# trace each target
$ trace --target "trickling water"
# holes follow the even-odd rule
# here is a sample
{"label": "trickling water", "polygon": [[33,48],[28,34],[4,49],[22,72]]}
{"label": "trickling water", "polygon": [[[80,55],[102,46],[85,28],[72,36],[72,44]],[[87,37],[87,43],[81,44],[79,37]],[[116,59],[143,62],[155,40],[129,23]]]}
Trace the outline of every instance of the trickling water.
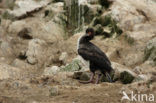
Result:
{"label": "trickling water", "polygon": [[76,29],[80,29],[84,27],[83,26],[85,25],[85,18],[84,16],[85,10],[84,6],[88,4],[86,3],[90,3],[94,1],[98,1],[96,0],[65,0],[65,7],[67,18],[67,23],[68,21],[67,27],[68,25],[69,30],[71,30],[71,32]]}

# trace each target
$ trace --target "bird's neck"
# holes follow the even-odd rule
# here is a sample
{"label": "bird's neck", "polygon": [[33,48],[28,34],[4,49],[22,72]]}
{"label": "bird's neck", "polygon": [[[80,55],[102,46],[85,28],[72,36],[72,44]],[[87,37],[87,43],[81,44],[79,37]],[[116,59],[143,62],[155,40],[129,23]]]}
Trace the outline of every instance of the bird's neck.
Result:
{"label": "bird's neck", "polygon": [[81,36],[78,40],[77,45],[77,49],[79,49],[81,45],[89,42],[91,40],[89,40],[87,35],[85,35]]}
{"label": "bird's neck", "polygon": [[89,42],[89,41],[93,39],[87,35],[82,35],[84,36],[81,36],[79,40],[79,44],[81,44]]}

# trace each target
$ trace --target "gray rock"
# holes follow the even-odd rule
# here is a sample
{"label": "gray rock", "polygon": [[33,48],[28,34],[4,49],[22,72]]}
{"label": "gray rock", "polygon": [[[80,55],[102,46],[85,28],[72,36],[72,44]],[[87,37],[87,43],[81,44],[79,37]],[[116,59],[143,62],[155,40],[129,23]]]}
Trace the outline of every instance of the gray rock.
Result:
{"label": "gray rock", "polygon": [[153,61],[153,62],[156,66],[156,38],[154,38],[148,42],[146,48],[144,52],[145,56],[144,59],[146,60]]}
{"label": "gray rock", "polygon": [[103,28],[101,24],[97,24],[94,29],[95,31],[96,36],[97,35],[101,35],[103,32]]}
{"label": "gray rock", "polygon": [[59,88],[56,86],[49,89],[50,96],[55,96],[59,95]]}
{"label": "gray rock", "polygon": [[6,64],[2,63],[0,63],[0,80],[12,78],[12,79],[19,78],[21,73],[20,74],[20,69],[16,68]]}
{"label": "gray rock", "polygon": [[112,61],[112,66],[114,70],[115,74],[114,72],[114,78],[112,79],[116,80],[114,81],[119,80],[124,84],[132,83],[135,78],[136,78],[136,74],[133,72],[128,68],[120,64],[113,62]]}
{"label": "gray rock", "polygon": [[27,63],[26,61],[18,59],[15,59],[11,64],[11,66],[18,67],[16,68],[25,69],[23,70],[28,69],[34,68],[32,65]]}
{"label": "gray rock", "polygon": [[13,51],[14,52],[12,48],[12,44],[11,46],[10,42],[2,40],[0,44],[0,50],[1,48],[0,53],[0,55],[5,56],[9,56],[13,55]]}
{"label": "gray rock", "polygon": [[137,82],[141,81],[145,81],[146,82],[150,80],[151,76],[145,75],[146,74],[141,74],[137,76],[134,81]]}
{"label": "gray rock", "polygon": [[120,79],[123,84],[127,84],[132,83],[135,78],[131,73],[127,71],[124,71],[120,73]]}
{"label": "gray rock", "polygon": [[61,69],[57,66],[53,66],[51,67],[46,67],[44,71],[44,74],[42,75],[51,76],[58,73],[60,70]]}
{"label": "gray rock", "polygon": [[45,53],[44,55],[45,51],[45,47],[46,43],[44,40],[37,39],[33,39],[29,42],[28,47],[28,49],[26,53],[28,63],[32,64],[33,65],[37,63],[40,63],[44,61],[46,57]]}
{"label": "gray rock", "polygon": [[68,56],[69,55],[65,52],[64,52],[60,55],[59,60],[62,61],[63,64],[66,64]]}
{"label": "gray rock", "polygon": [[12,14],[13,14],[18,18],[24,16],[33,11],[38,10],[38,9],[43,7],[47,5],[49,5],[47,4],[51,2],[48,0],[41,0],[37,2],[33,0],[19,0],[14,3],[19,7],[9,12]]}
{"label": "gray rock", "polygon": [[79,72],[74,72],[73,77],[75,79],[81,80],[84,81],[88,81],[90,79],[91,73],[89,72],[85,72],[77,71]]}
{"label": "gray rock", "polygon": [[74,60],[69,64],[68,64],[63,68],[61,68],[61,71],[69,71],[67,72],[75,71],[79,71],[81,68],[79,64],[80,64],[80,61],[78,60]]}

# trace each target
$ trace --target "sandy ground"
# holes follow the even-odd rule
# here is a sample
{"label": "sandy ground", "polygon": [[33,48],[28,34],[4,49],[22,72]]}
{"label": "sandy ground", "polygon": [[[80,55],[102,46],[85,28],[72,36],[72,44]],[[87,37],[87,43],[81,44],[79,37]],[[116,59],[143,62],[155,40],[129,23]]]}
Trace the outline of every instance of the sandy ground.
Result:
{"label": "sandy ground", "polygon": [[[136,84],[138,85],[132,84],[124,85],[120,83],[108,83],[104,82],[99,84],[81,84],[76,80],[69,78],[74,82],[70,83],[69,82],[61,83],[56,81],[51,78],[39,78],[41,79],[25,80],[21,81],[17,80],[14,81],[10,80],[1,81],[0,84],[1,84],[0,93],[0,103],[145,103],[143,102],[132,102],[125,100],[121,101],[122,95],[123,97],[122,91],[124,90],[125,92],[130,91],[134,91],[132,92],[138,93],[138,87],[141,87],[142,84]],[[155,84],[151,85],[153,86],[149,88],[148,89],[146,83],[143,87],[142,85],[142,90],[140,94],[154,94],[156,97],[156,88]],[[144,102],[147,103],[149,102]]]}

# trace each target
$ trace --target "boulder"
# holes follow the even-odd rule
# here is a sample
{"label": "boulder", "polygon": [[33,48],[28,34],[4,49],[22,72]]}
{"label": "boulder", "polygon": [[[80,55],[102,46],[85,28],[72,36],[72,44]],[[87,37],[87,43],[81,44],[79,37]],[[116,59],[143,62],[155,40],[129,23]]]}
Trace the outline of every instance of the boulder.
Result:
{"label": "boulder", "polygon": [[60,71],[60,67],[56,66],[51,66],[53,67],[46,67],[44,71],[43,75],[50,76],[51,76],[58,73]]}
{"label": "boulder", "polygon": [[74,72],[73,77],[73,79],[76,79],[84,81],[88,81],[90,79],[91,73],[86,71],[82,72],[83,71],[77,71],[79,72]]}
{"label": "boulder", "polygon": [[21,18],[28,15],[32,12],[37,11],[43,7],[47,5],[52,1],[48,0],[43,0],[45,1],[41,0],[39,1],[31,0],[16,0],[15,4],[19,7],[17,8],[16,8],[9,12],[14,15],[15,15],[16,18]]}
{"label": "boulder", "polygon": [[134,54],[135,53],[129,53],[124,59],[123,57],[124,63],[127,67],[128,66],[134,66],[139,63],[142,63],[143,62],[143,58],[144,56],[143,52],[139,52],[141,51],[138,52]]}
{"label": "boulder", "polygon": [[49,90],[49,95],[51,96],[55,96],[59,95],[59,90],[58,86],[53,86],[55,87],[51,87]]}
{"label": "boulder", "polygon": [[15,79],[20,77],[21,74],[20,69],[13,67],[7,64],[0,63],[0,80],[7,79],[12,78],[10,79]]}
{"label": "boulder", "polygon": [[146,82],[150,80],[151,76],[149,76],[145,74],[141,74],[137,76],[137,79],[136,77],[134,81],[137,82],[143,81]]}
{"label": "boulder", "polygon": [[144,53],[145,55],[144,60],[154,61],[153,62],[156,66],[156,38],[154,38],[148,42],[145,49]]}
{"label": "boulder", "polygon": [[[115,71],[112,71],[110,75],[113,80],[113,81],[117,81],[118,80],[122,82],[124,84],[128,84],[133,82],[133,80],[138,76],[128,68],[120,64],[113,62],[112,61],[112,66],[114,70]],[[87,71],[78,71],[74,72],[73,77],[75,79],[83,80],[85,81],[89,80],[89,79],[91,75],[91,73]],[[101,78],[101,82],[109,82],[107,76],[106,78],[103,74]]]}
{"label": "boulder", "polygon": [[18,34],[17,34],[20,38],[25,39],[32,39],[32,36],[30,35],[31,31],[31,28],[23,28],[21,31],[20,30]]}
{"label": "boulder", "polygon": [[36,39],[32,39],[30,42],[29,40],[28,49],[26,53],[27,58],[27,62],[33,65],[37,63],[41,63],[42,64],[46,58],[46,42],[44,40]]}
{"label": "boulder", "polygon": [[12,56],[13,55],[13,51],[12,46],[10,43],[10,42],[2,40],[0,44],[0,55],[3,56]]}
{"label": "boulder", "polygon": [[15,21],[11,24],[10,25],[8,29],[8,32],[11,34],[16,34],[16,35],[21,31],[22,31],[23,28],[26,28],[26,23],[27,25],[26,21],[22,20],[18,20],[20,21]]}
{"label": "boulder", "polygon": [[64,52],[60,55],[59,60],[64,64],[68,63],[67,62],[68,54],[65,52]]}
{"label": "boulder", "polygon": [[[43,39],[44,40],[51,43],[55,42],[59,40],[62,40],[64,35],[65,35],[64,29],[63,26],[52,21],[47,21],[47,23],[44,19],[34,18],[29,18],[25,20],[18,20],[14,22],[10,25],[8,30],[12,37],[13,36],[17,36],[17,35],[23,38],[23,36],[32,39],[32,37],[35,38]],[[26,32],[28,33],[25,34],[25,32]],[[24,35],[23,33],[24,32]]]}
{"label": "boulder", "polygon": [[12,10],[13,8],[14,10],[15,4],[15,0],[0,0],[0,8],[8,8]]}
{"label": "boulder", "polygon": [[61,71],[65,71],[70,72],[75,71],[79,71],[81,68],[79,64],[80,64],[80,61],[75,59],[75,60],[72,61],[72,62],[61,68]]}
{"label": "boulder", "polygon": [[94,28],[95,32],[95,35],[101,35],[103,32],[103,28],[101,24],[97,24]]}
{"label": "boulder", "polygon": [[24,70],[29,69],[33,69],[34,67],[30,64],[29,64],[25,61],[19,59],[15,59],[11,64],[11,66],[12,66],[23,69]]}
{"label": "boulder", "polygon": [[119,80],[124,84],[132,83],[134,79],[135,79],[137,75],[129,69],[129,68],[117,63],[113,62],[112,63],[112,67],[114,70],[114,81]]}
{"label": "boulder", "polygon": [[[143,42],[145,42],[147,38],[151,38],[156,35],[155,34],[154,32],[156,31],[155,29],[156,15],[155,11],[152,10],[156,9],[156,5],[153,1],[141,0],[137,0],[134,2],[130,0],[114,0],[114,2],[110,8],[111,9],[110,13],[111,13],[114,20],[118,22],[119,22],[119,26],[121,27],[123,31],[130,31],[129,35],[130,37],[135,39],[136,40],[143,40]],[[141,37],[140,35],[141,33]]]}
{"label": "boulder", "polygon": [[[101,32],[101,34],[107,37],[111,37],[111,36],[115,35],[115,37],[120,35],[120,33],[121,35],[123,31],[122,30],[114,18],[111,17],[113,16],[109,13],[105,14],[107,13],[103,13],[102,15],[94,18],[91,24],[94,28],[95,25],[95,30],[99,30],[97,31]],[[99,26],[104,26],[104,30],[103,32],[103,28]],[[97,28],[96,26],[97,24]]]}

